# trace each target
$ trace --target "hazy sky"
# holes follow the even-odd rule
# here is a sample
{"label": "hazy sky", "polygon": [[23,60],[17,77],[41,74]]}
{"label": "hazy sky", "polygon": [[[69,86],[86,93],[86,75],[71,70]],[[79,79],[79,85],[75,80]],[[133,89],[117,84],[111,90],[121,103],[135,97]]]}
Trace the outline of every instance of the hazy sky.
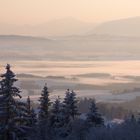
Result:
{"label": "hazy sky", "polygon": [[79,19],[83,21],[92,22],[100,22],[115,19],[131,17],[136,16],[140,16],[140,0],[0,0],[0,22],[7,23],[7,22],[15,24],[20,24],[18,23],[27,24],[34,24],[47,22],[49,20],[67,17],[73,17]]}

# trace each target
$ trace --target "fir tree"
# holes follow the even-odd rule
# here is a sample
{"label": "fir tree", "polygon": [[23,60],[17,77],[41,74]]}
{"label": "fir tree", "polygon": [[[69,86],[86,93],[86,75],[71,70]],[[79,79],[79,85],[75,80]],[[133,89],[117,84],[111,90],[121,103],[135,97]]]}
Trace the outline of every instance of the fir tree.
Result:
{"label": "fir tree", "polygon": [[98,109],[96,105],[95,100],[92,100],[89,108],[89,113],[87,115],[87,122],[92,125],[95,126],[100,126],[104,124],[104,120],[101,115],[98,111]]}
{"label": "fir tree", "polygon": [[31,105],[31,101],[29,96],[28,95],[26,107],[27,109],[27,115],[29,119],[28,125],[30,126],[34,126],[36,124],[37,120],[36,114],[34,110]]}
{"label": "fir tree", "polygon": [[[19,140],[24,138],[27,137],[27,130],[28,128],[25,124],[27,120],[25,116],[26,112],[24,109],[25,105],[25,104],[19,101],[17,97],[21,98],[20,91],[17,87],[14,86],[14,83],[18,80],[15,78],[15,74],[11,71],[10,66],[11,65],[7,64],[6,69],[6,73],[1,75],[2,80],[0,82],[0,98],[1,102],[0,103],[0,107],[1,111],[0,112],[0,124],[1,128],[0,129],[0,135],[3,140]],[[16,96],[16,100],[15,98]]]}
{"label": "fir tree", "polygon": [[49,92],[47,86],[47,84],[45,84],[45,85],[42,92],[40,99],[39,98],[40,103],[39,110],[40,108],[39,115],[39,119],[42,120],[47,120],[49,117],[49,108],[51,104],[49,97]]}
{"label": "fir tree", "polygon": [[61,109],[62,105],[60,101],[60,98],[58,97],[53,104],[51,111],[50,122],[51,122],[51,126],[56,127],[61,127],[62,125],[62,121],[61,123],[62,119],[62,112],[61,114],[62,107]]}
{"label": "fir tree", "polygon": [[69,89],[66,91],[66,95],[63,102],[63,107],[64,113],[66,117],[66,122],[69,122],[72,118],[74,121],[75,116],[79,115],[78,111],[77,104],[78,101],[77,101],[75,92],[73,91],[70,92]]}
{"label": "fir tree", "polygon": [[70,97],[70,92],[68,88],[66,92],[65,94],[66,94],[64,99],[62,107],[63,107],[62,110],[64,118],[64,123],[67,124],[70,122],[70,99],[69,101]]}
{"label": "fir tree", "polygon": [[69,88],[66,92],[66,95],[62,104],[62,108],[63,124],[63,130],[62,137],[65,137],[69,135],[72,130],[72,125],[71,127],[72,122],[75,118],[75,116],[79,115],[77,107],[76,103],[77,104],[76,94],[72,91],[70,92]]}
{"label": "fir tree", "polygon": [[78,101],[76,98],[76,93],[72,90],[69,97],[70,103],[70,114],[73,120],[74,120],[74,118],[80,114],[78,111],[77,103]]}
{"label": "fir tree", "polygon": [[64,125],[64,120],[63,122],[64,118],[62,111],[62,103],[60,102],[60,98],[58,97],[55,101],[52,107],[51,112],[50,121],[50,125],[54,134],[55,135],[59,136],[63,134],[65,132],[63,131]]}

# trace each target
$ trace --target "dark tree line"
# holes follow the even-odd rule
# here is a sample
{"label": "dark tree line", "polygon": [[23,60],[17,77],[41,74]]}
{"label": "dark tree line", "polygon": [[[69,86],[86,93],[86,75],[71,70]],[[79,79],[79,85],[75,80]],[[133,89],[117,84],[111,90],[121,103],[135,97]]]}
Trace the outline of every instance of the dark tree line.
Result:
{"label": "dark tree line", "polygon": [[15,78],[15,74],[11,71],[10,66],[11,65],[7,64],[6,69],[6,73],[1,75],[2,80],[0,82],[0,139],[5,140],[13,140],[24,139],[28,138],[28,133],[31,129],[31,126],[34,124],[33,119],[33,112],[32,112],[30,107],[29,106],[29,100],[28,98],[28,103],[21,102],[20,99],[22,96],[20,94],[21,91],[16,87],[15,88],[14,83],[18,80]]}
{"label": "dark tree line", "polygon": [[[28,97],[26,102],[21,100],[22,96],[20,95],[21,91],[13,84],[17,81],[16,76],[11,70],[10,64],[7,64],[5,73],[1,75],[0,88],[0,140],[32,140],[30,139],[37,140],[93,140],[91,139],[98,140],[118,140],[118,135],[120,140],[128,139],[135,140],[139,140],[140,132],[140,119],[136,119],[133,114],[130,119],[126,119],[121,125],[116,125],[112,127],[111,125],[105,125],[104,119],[102,115],[100,114],[96,104],[95,100],[91,100],[88,113],[86,114],[84,119],[82,118],[77,105],[78,101],[76,97],[76,93],[72,90],[66,90],[65,96],[63,100],[58,97],[53,103],[51,102],[47,85],[46,83],[42,91],[41,96],[39,100],[39,105],[38,109],[34,110],[31,104],[30,96]],[[134,135],[131,131],[135,131]],[[126,133],[130,133],[127,137]]]}

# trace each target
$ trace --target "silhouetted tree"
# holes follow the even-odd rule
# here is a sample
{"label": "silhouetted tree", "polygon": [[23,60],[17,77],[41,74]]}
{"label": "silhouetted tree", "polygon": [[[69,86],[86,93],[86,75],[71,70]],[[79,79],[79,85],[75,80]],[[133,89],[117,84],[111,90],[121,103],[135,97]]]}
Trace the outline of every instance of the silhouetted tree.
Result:
{"label": "silhouetted tree", "polygon": [[31,105],[31,101],[29,96],[28,95],[26,107],[27,109],[27,116],[29,119],[28,125],[33,127],[36,123],[37,121],[37,117],[35,112],[32,106]]}
{"label": "silhouetted tree", "polygon": [[40,108],[39,115],[39,119],[42,120],[47,120],[49,117],[49,108],[51,104],[49,97],[49,92],[47,86],[47,84],[45,84],[45,85],[42,92],[40,99],[39,98],[40,103],[39,110]]}
{"label": "silhouetted tree", "polygon": [[89,111],[87,115],[87,122],[92,125],[95,126],[100,126],[104,124],[104,120],[100,113],[99,112],[97,107],[96,106],[95,100],[92,100],[91,105],[90,103]]}
{"label": "silhouetted tree", "polygon": [[78,100],[77,102],[76,95],[77,94],[73,91],[70,92],[69,88],[66,92],[66,95],[63,102],[63,109],[66,120],[64,121],[69,122],[72,118],[74,121],[75,116],[79,115],[77,104]]}
{"label": "silhouetted tree", "polygon": [[[7,64],[6,69],[6,73],[1,75],[2,80],[0,82],[0,101],[1,99],[0,106],[0,136],[1,136],[3,140],[17,140],[24,139],[26,136],[27,138],[27,130],[30,128],[26,126],[26,124],[28,120],[26,117],[26,110],[24,110],[25,104],[19,101],[17,97],[21,98],[20,91],[17,87],[14,86],[14,83],[18,80],[15,78],[15,74],[11,71],[10,67],[11,68],[9,64]],[[15,98],[16,96],[16,100]]]}

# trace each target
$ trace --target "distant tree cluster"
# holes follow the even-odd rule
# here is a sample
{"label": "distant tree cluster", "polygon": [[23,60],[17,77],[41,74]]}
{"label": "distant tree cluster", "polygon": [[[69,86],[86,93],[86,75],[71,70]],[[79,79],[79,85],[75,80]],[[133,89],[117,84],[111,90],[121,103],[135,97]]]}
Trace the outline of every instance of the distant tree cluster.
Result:
{"label": "distant tree cluster", "polygon": [[77,106],[78,102],[75,91],[67,89],[65,95],[65,97],[62,101],[59,96],[56,100],[52,103],[50,99],[47,85],[46,83],[42,91],[41,96],[39,100],[39,106],[36,110],[32,108],[30,97],[28,97],[26,102],[21,100],[22,96],[20,95],[21,91],[13,84],[17,81],[16,76],[11,70],[10,64],[7,64],[6,69],[6,73],[1,75],[0,88],[0,140],[94,140],[135,140],[139,140],[140,136],[140,118],[136,119],[133,114],[130,119],[126,119],[122,124],[113,126],[114,125],[107,125],[104,120],[104,117],[100,114],[96,104],[95,100],[91,100],[88,113],[82,118]]}
{"label": "distant tree cluster", "polygon": [[[124,108],[122,103],[115,103],[101,102],[97,102],[97,104],[96,104],[103,116],[106,116],[104,117],[108,120],[111,120],[115,118],[122,119],[123,119],[127,116],[131,116],[131,114],[133,114],[137,115],[139,113],[138,110],[126,109],[125,106]],[[88,108],[89,110],[90,103],[91,103],[93,99],[92,98],[88,98],[84,97],[86,98],[80,98],[78,104],[78,110],[82,113],[87,113]]]}

